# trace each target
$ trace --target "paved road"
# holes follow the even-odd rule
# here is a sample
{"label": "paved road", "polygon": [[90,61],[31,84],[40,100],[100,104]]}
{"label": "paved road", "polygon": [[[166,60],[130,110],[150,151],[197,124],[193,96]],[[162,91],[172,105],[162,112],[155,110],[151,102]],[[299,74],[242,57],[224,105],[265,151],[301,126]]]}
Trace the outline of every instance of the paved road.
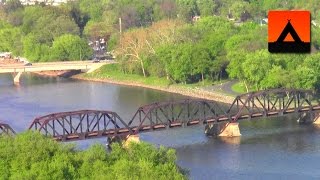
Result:
{"label": "paved road", "polygon": [[231,95],[235,96],[240,95],[240,93],[234,92],[231,87],[236,83],[239,81],[237,80],[232,80],[224,83],[218,84],[212,86],[204,87],[203,89],[207,91],[222,93]]}
{"label": "paved road", "polygon": [[36,63],[31,64],[33,65],[28,66],[21,64],[23,63],[9,64],[0,64],[0,73],[4,73],[25,72],[36,72],[43,71],[62,70],[83,70],[90,71],[90,72],[101,67],[102,66],[106,64],[111,64],[116,62],[112,61],[105,61],[97,63],[93,63],[92,61],[69,61],[67,62],[56,62]]}

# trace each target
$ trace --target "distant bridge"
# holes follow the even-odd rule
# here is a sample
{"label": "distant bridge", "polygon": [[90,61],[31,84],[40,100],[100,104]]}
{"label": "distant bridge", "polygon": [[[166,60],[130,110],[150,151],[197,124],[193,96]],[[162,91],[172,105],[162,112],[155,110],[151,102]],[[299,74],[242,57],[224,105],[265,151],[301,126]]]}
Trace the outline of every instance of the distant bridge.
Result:
{"label": "distant bridge", "polygon": [[58,62],[38,63],[33,63],[32,65],[14,64],[0,64],[0,73],[12,73],[15,75],[14,80],[15,83],[19,83],[21,74],[25,72],[32,72],[51,71],[56,71],[61,70],[59,71],[66,70],[80,70],[88,72],[92,72],[97,69],[106,64],[111,64],[115,62],[113,61],[107,61],[96,63],[91,62],[93,61],[65,61],[63,62]]}
{"label": "distant bridge", "polygon": [[113,137],[121,137],[138,134],[144,132],[202,124],[211,124],[224,122],[235,123],[241,120],[263,117],[280,116],[293,113],[307,113],[311,115],[312,120],[319,118],[320,104],[319,100],[312,91],[289,89],[273,89],[269,90],[248,93],[236,97],[231,105],[223,105],[214,101],[191,99],[179,101],[167,102],[159,102],[143,106],[138,109],[130,121],[123,120],[117,113],[109,111],[88,110],[84,110],[69,112],[63,112],[51,114],[34,119],[29,129],[40,131],[41,133],[52,137],[57,140],[65,141],[70,140],[77,140],[104,136]]}

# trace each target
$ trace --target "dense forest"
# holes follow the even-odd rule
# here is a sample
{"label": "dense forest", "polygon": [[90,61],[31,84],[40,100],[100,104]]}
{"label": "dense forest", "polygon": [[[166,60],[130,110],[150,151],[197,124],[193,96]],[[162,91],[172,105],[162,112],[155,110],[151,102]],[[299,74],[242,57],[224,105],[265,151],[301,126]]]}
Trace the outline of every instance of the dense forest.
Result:
{"label": "dense forest", "polygon": [[129,144],[129,147],[125,148],[116,143],[112,144],[112,151],[108,152],[104,146],[99,144],[94,145],[85,150],[80,150],[76,148],[74,144],[70,144],[59,143],[49,138],[44,136],[37,132],[24,132],[14,137],[4,136],[0,136],[0,179],[23,179],[27,180],[42,179],[69,179],[67,180],[76,179],[187,179],[175,163],[176,157],[174,149],[167,149],[163,147],[157,148],[145,143],[133,144]]}
{"label": "dense forest", "polygon": [[[80,60],[92,58],[93,49],[87,43],[104,37],[107,41],[108,51],[112,51],[119,63],[119,70],[125,73],[139,74],[146,77],[150,76],[167,78],[173,83],[181,83],[212,82],[228,78],[236,78],[243,82],[248,89],[261,89],[283,87],[293,88],[316,89],[320,88],[320,65],[318,61],[320,44],[320,28],[316,24],[320,24],[319,1],[296,1],[264,0],[259,1],[251,0],[83,0],[73,1],[57,6],[49,6],[42,4],[31,6],[22,6],[18,0],[10,0],[0,6],[0,51],[11,51],[14,55],[23,56],[32,61]],[[263,21],[270,9],[299,9],[310,10],[313,22],[312,29],[312,54],[270,54],[267,49],[267,26]]]}

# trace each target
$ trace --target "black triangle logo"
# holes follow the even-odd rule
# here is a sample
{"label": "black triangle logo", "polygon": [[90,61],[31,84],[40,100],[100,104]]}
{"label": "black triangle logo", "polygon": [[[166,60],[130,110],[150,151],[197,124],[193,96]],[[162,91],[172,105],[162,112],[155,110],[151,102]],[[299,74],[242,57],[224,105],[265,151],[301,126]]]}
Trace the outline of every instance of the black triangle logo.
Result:
{"label": "black triangle logo", "polygon": [[290,34],[296,43],[297,42],[302,42],[300,38],[290,22],[290,20],[288,20],[288,22],[284,29],[280,35],[277,40],[277,42],[284,42],[284,40],[289,33],[290,33]]}
{"label": "black triangle logo", "polygon": [[[274,42],[269,42],[268,44],[268,48],[269,52],[278,53],[309,53],[310,51],[310,42],[303,42],[295,30],[290,21],[292,20],[288,20],[288,22],[281,33],[277,40]],[[284,41],[288,34],[290,34],[294,40],[293,42],[291,41]]]}

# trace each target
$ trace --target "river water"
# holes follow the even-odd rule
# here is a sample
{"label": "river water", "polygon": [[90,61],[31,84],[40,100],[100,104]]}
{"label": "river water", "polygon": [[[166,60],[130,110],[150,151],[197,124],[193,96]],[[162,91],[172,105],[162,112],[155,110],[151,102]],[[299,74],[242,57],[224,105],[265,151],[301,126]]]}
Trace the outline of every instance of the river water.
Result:
{"label": "river water", "polygon": [[[190,179],[320,179],[320,128],[313,125],[299,125],[294,116],[268,119],[260,119],[240,122],[241,137],[235,138],[216,138],[204,136],[204,126],[200,126],[154,132],[142,133],[140,139],[156,145],[162,145],[176,149],[178,159],[177,163],[183,168],[188,170]],[[0,74],[0,119],[9,124],[18,132],[26,130],[35,117],[55,112],[85,109],[95,109],[115,111],[124,119],[130,119],[139,106],[158,101],[177,100],[187,98],[183,96],[159,91],[142,88],[120,86],[104,83],[78,81],[60,78],[45,78],[32,75],[23,75],[21,86],[12,85],[12,76]],[[105,143],[105,138],[86,140],[76,142],[80,148],[85,148],[94,143]]]}

